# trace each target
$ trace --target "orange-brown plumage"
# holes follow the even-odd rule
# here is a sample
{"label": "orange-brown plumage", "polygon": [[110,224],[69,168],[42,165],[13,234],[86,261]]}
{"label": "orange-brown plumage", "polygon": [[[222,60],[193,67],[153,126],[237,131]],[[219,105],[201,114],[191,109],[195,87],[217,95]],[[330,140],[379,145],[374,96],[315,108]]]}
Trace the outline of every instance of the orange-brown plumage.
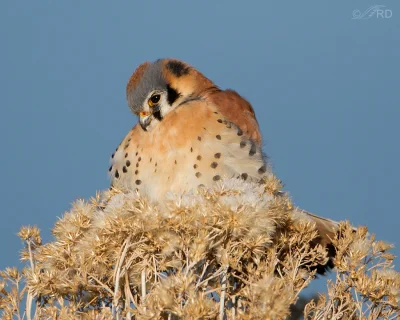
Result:
{"label": "orange-brown plumage", "polygon": [[[236,125],[247,135],[257,143],[261,143],[261,135],[254,111],[250,103],[233,90],[221,90],[209,79],[200,72],[186,63],[175,59],[167,59],[163,61],[163,73],[169,84],[174,88],[178,88],[181,93],[201,96],[207,101],[216,106],[221,113],[230,121]],[[182,75],[178,77],[171,72],[167,66],[167,64],[172,61],[183,64],[185,71]]]}
{"label": "orange-brown plumage", "polygon": [[[190,94],[194,96],[205,96],[203,95],[210,91],[218,90],[214,83],[206,77],[203,74],[186,63],[179,60],[171,59],[167,59],[163,61],[163,74],[170,85],[175,88],[179,88],[179,91],[183,94]],[[167,66],[176,64],[183,65],[182,74],[178,76]]]}
{"label": "orange-brown plumage", "polygon": [[256,118],[254,110],[250,103],[236,92],[232,90],[225,90],[223,91],[215,92],[209,95],[208,99],[217,106],[218,110],[230,121],[234,123],[247,135],[254,141],[261,144],[261,134],[259,128],[258,122]]}

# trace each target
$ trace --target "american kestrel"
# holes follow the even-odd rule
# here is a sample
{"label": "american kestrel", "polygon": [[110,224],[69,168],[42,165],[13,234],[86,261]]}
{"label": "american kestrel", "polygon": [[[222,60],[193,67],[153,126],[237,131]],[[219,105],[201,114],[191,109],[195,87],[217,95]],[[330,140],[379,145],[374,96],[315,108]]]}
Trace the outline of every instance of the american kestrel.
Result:
{"label": "american kestrel", "polygon": [[[235,177],[249,181],[260,181],[272,172],[262,151],[261,135],[254,111],[250,103],[233,90],[222,90],[196,69],[184,62],[173,59],[161,59],[152,63],[146,62],[138,67],[129,80],[126,91],[129,107],[139,118],[139,123],[128,133],[112,156],[112,164],[109,169],[112,179],[112,185],[120,189],[131,191],[137,190],[151,201],[161,202],[169,191],[177,193],[196,189],[202,185],[207,187],[225,178]],[[331,221],[311,215],[319,230],[332,231]]]}

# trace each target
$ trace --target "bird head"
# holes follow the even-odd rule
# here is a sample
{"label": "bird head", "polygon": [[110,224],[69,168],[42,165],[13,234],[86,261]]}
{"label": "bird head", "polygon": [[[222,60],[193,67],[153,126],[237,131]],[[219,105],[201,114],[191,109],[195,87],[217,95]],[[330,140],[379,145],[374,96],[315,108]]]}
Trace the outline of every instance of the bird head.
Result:
{"label": "bird head", "polygon": [[145,62],[138,67],[130,78],[126,90],[128,104],[133,113],[139,117],[139,122],[144,131],[148,131],[157,126],[169,112],[186,102],[191,100],[204,98],[209,90],[219,90],[213,83],[197,70],[184,62],[173,59],[161,59],[154,62]]}

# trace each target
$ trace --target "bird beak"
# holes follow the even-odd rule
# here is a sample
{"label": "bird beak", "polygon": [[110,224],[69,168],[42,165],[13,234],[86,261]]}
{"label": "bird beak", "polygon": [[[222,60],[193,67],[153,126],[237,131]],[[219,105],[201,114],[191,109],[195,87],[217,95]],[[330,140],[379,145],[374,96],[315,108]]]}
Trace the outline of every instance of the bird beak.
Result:
{"label": "bird beak", "polygon": [[147,128],[150,124],[153,118],[152,114],[148,112],[140,112],[139,118],[139,122],[143,130],[147,131]]}

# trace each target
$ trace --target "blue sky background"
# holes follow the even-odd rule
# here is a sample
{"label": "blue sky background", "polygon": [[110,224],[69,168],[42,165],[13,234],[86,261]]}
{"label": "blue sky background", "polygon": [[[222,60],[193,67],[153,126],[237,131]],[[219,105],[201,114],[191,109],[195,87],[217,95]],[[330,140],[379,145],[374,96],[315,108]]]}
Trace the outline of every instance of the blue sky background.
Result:
{"label": "blue sky background", "polygon": [[[125,84],[133,71],[142,61],[166,57],[175,57],[189,62],[223,88],[233,88],[249,100],[255,108],[264,138],[265,150],[270,157],[276,174],[284,181],[296,204],[312,212],[338,220],[348,219],[355,225],[366,225],[379,238],[400,246],[399,180],[400,130],[400,3],[394,0],[377,3],[362,1],[230,1],[226,0],[189,2],[185,1],[49,1],[0,1],[0,129],[2,182],[0,186],[1,217],[0,230],[1,255],[0,269],[18,264],[21,243],[16,235],[22,225],[35,224],[39,226],[45,241],[51,240],[51,227],[77,197],[88,198],[109,185],[107,174],[110,154],[137,120],[130,112],[125,101]],[[382,4],[393,13],[390,19],[351,20],[353,9],[363,11],[373,4]],[[393,253],[400,255],[398,247]]]}

